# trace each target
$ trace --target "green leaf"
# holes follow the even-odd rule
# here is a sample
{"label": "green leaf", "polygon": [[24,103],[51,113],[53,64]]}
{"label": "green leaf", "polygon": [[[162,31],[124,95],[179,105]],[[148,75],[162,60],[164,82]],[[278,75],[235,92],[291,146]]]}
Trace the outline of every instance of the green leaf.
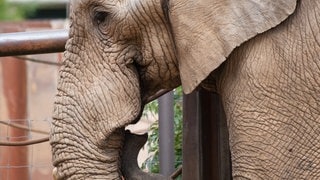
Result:
{"label": "green leaf", "polygon": [[19,5],[14,5],[9,3],[5,0],[0,0],[0,20],[6,20],[4,21],[13,20],[15,21],[24,19],[27,16],[35,12],[36,8],[36,7],[35,3],[31,3]]}

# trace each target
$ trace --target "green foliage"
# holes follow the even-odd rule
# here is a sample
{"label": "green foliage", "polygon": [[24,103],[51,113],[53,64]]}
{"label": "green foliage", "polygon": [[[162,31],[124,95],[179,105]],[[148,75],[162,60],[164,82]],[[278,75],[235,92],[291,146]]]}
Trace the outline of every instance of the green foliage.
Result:
{"label": "green foliage", "polygon": [[0,20],[6,20],[4,21],[12,20],[16,21],[17,20],[21,20],[25,18],[27,16],[35,12],[35,9],[36,7],[34,3],[19,5],[14,5],[9,3],[5,0],[0,0]]}
{"label": "green foliage", "polygon": [[[182,91],[181,87],[174,89],[174,126],[175,132],[174,130],[174,135],[175,163],[175,168],[178,168],[182,163]],[[142,168],[148,169],[151,172],[155,173],[159,173],[159,143],[158,145],[159,137],[158,133],[159,131],[158,124],[157,122],[152,125],[149,135],[147,145],[149,149],[149,153],[152,154],[147,160],[143,163]],[[157,101],[154,101],[150,103],[145,107],[145,112],[153,113],[155,115],[159,114],[158,113],[158,105]]]}

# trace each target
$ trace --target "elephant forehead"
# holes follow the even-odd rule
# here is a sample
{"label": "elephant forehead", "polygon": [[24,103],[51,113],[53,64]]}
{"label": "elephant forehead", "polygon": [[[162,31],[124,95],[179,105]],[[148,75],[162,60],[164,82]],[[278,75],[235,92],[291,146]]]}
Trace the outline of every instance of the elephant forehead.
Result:
{"label": "elephant forehead", "polygon": [[131,1],[123,0],[70,0],[70,5],[74,8],[78,8],[85,5],[85,6],[90,5],[117,5],[124,4],[126,1],[134,4],[138,4],[138,0],[129,0]]}

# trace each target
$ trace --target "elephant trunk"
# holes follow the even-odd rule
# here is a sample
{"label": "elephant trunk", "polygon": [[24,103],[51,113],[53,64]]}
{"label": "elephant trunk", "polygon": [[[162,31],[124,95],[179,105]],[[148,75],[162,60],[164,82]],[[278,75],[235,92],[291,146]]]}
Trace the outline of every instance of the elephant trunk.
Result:
{"label": "elephant trunk", "polygon": [[[59,95],[55,106],[55,110],[53,118],[50,141],[52,147],[54,171],[54,175],[55,179],[122,179],[121,169],[120,155],[122,150],[124,139],[124,126],[136,116],[136,113],[126,111],[129,116],[120,116],[120,120],[115,117],[104,120],[99,120],[99,118],[83,118],[84,114],[80,112],[82,108],[78,106],[72,106],[59,102]],[[72,98],[64,96],[62,99],[70,99]],[[139,107],[137,111],[138,113],[140,108]]]}
{"label": "elephant trunk", "polygon": [[120,155],[124,138],[124,128],[119,128],[114,131],[106,138],[104,142],[97,145],[93,142],[88,141],[88,135],[82,132],[75,126],[71,124],[67,127],[68,131],[66,130],[66,126],[60,123],[62,121],[54,121],[53,125],[56,131],[52,131],[51,141],[53,156],[53,164],[55,168],[53,174],[56,180],[57,179],[121,179],[120,166]]}
{"label": "elephant trunk", "polygon": [[139,117],[141,110],[141,103],[139,77],[134,66],[107,63],[113,59],[107,57],[99,61],[100,56],[95,55],[94,50],[86,51],[81,51],[80,56],[76,55],[74,47],[70,45],[76,43],[77,38],[73,38],[68,42],[64,61],[59,73],[58,93],[55,98],[54,111],[50,139],[52,150],[55,179],[122,179],[120,168],[120,154],[122,149],[124,138],[124,127]]}
{"label": "elephant trunk", "polygon": [[159,174],[146,173],[139,168],[137,161],[137,157],[139,153],[140,150],[146,142],[147,140],[148,135],[146,134],[142,135],[138,135],[132,134],[128,131],[126,131],[125,136],[125,143],[123,149],[121,160],[121,165],[123,176],[124,176],[126,180],[168,180],[171,178],[163,176]]}

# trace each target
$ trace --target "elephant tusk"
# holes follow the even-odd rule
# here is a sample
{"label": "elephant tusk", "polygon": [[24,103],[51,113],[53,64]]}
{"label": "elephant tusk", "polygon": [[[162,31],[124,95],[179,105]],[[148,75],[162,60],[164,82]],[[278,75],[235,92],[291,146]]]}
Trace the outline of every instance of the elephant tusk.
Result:
{"label": "elephant tusk", "polygon": [[57,168],[55,167],[52,172],[53,178],[55,180],[59,179],[57,177],[57,175],[58,171],[57,173]]}

